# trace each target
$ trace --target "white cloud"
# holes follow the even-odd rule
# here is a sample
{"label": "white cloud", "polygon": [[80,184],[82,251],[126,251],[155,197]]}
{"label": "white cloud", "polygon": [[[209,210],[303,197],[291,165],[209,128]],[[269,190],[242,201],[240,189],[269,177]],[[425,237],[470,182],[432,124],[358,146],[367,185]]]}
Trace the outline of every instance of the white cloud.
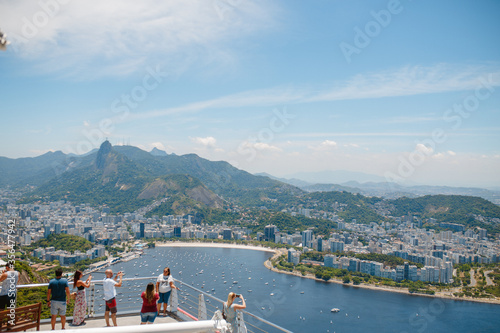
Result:
{"label": "white cloud", "polygon": [[450,150],[446,152],[451,156],[456,156],[456,153],[453,151]]}
{"label": "white cloud", "polygon": [[164,143],[158,142],[153,142],[152,144],[151,142],[151,146],[160,150],[166,151],[164,150],[166,150],[164,145],[162,144]]}
{"label": "white cloud", "polygon": [[335,141],[327,140],[326,140],[321,143],[322,148],[323,147],[337,147],[337,143]]}
{"label": "white cloud", "polygon": [[443,158],[446,156],[442,153],[439,153],[435,154],[431,157],[435,158],[439,158],[437,159],[442,158]]}
{"label": "white cloud", "polygon": [[270,145],[266,143],[258,142],[250,145],[254,147],[254,148],[261,151],[265,151],[278,152],[282,151],[282,149],[276,146]]}
{"label": "white cloud", "polygon": [[[27,1],[5,1],[0,3],[0,20],[3,29],[9,36],[12,48],[19,56],[32,62],[45,71],[77,76],[88,75],[88,68],[102,76],[109,75],[123,75],[143,70],[147,64],[163,64],[171,72],[183,71],[191,64],[208,63],[233,62],[235,58],[228,42],[272,27],[275,7],[263,0],[249,1],[242,1],[229,5],[222,1],[190,0],[172,0],[168,1],[154,0],[128,1],[117,0]],[[42,5],[49,2],[52,6]]]}
{"label": "white cloud", "polygon": [[208,136],[210,137],[201,138],[203,137],[197,137],[191,138],[191,141],[197,144],[199,144],[205,147],[210,148],[215,148],[216,144],[216,140],[214,137]]}
{"label": "white cloud", "polygon": [[[471,90],[476,88],[486,81],[493,87],[500,86],[500,65],[482,66],[470,66],[439,64],[434,66],[425,67],[419,66],[405,67],[391,71],[385,71],[378,73],[359,74],[345,81],[338,82],[326,89],[321,89],[309,86],[305,87],[283,86],[251,91],[247,91],[208,100],[191,103],[184,105],[167,109],[141,113],[132,115],[129,119],[158,117],[169,115],[174,113],[197,112],[207,109],[254,106],[266,106],[280,104],[300,103],[345,100],[350,100],[431,94],[443,92]],[[417,120],[421,122],[435,120],[434,117],[421,117]],[[400,118],[398,122],[409,122],[412,118]]]}
{"label": "white cloud", "polygon": [[407,66],[395,70],[369,74],[360,74],[355,76],[346,82],[338,84],[330,89],[310,98],[311,101],[326,101],[352,99],[379,98],[384,97],[405,96],[454,91],[458,91],[474,89],[481,85],[485,81],[490,81],[493,86],[500,86],[500,70],[497,65],[492,66],[468,65],[470,66],[443,64],[438,64],[434,66]]}
{"label": "white cloud", "polygon": [[337,148],[338,144],[334,141],[330,140],[325,140],[316,146],[309,146],[310,149],[314,150],[318,150],[323,151],[332,149]]}
{"label": "white cloud", "polygon": [[430,155],[432,154],[434,150],[430,147],[428,147],[425,145],[421,143],[418,143],[415,148],[415,150],[420,152],[426,155]]}

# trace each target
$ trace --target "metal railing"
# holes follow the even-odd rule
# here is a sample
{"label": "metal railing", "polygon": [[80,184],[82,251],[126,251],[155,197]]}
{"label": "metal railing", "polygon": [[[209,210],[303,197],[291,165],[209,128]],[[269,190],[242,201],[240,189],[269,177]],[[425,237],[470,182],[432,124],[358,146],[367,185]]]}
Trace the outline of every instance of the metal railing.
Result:
{"label": "metal railing", "polygon": [[[176,285],[181,291],[173,289],[169,303],[168,311],[174,314],[182,321],[204,321],[219,316],[222,309],[223,301],[207,292],[198,289],[175,278]],[[138,314],[142,306],[142,300],[140,296],[149,282],[156,283],[157,276],[145,277],[124,278],[122,287],[116,288],[117,294],[116,298],[119,309],[118,315]],[[103,280],[91,281],[90,287],[86,289],[87,307],[87,315],[90,317],[103,317],[105,308],[104,305],[103,290],[102,286]],[[243,310],[239,316],[244,322],[249,333],[257,333],[266,332],[273,333],[290,331],[251,313]],[[18,285],[18,289],[41,287],[48,287],[47,283],[43,284]],[[68,284],[72,285],[72,281]]]}

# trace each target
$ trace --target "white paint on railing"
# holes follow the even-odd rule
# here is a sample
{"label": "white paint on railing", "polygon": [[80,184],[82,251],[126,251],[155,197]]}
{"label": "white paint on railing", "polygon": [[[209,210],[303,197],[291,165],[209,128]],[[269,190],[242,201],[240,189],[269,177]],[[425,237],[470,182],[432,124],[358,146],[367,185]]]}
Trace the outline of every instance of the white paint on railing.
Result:
{"label": "white paint on railing", "polygon": [[201,292],[199,295],[198,306],[198,319],[201,320],[206,320],[207,318],[207,311],[204,296]]}
{"label": "white paint on railing", "polygon": [[171,292],[171,312],[176,313],[179,305],[177,289],[173,288]]}

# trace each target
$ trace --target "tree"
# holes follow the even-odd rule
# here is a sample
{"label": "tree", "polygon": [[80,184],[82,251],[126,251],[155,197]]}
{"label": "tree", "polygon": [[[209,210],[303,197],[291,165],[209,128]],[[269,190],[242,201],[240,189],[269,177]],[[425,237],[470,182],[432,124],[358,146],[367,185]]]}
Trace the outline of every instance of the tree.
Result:
{"label": "tree", "polygon": [[349,277],[348,275],[343,278],[343,283],[347,284],[350,283],[351,279],[350,281],[350,275]]}

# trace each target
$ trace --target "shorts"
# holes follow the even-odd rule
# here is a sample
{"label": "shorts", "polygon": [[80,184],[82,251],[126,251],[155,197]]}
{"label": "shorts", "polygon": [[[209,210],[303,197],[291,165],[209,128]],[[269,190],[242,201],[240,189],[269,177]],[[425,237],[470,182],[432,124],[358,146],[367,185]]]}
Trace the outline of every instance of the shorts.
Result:
{"label": "shorts", "polygon": [[10,304],[14,304],[15,305],[16,300],[16,296],[15,295],[11,297],[7,295],[4,295],[0,296],[0,310],[3,310],[8,307],[12,305]]}
{"label": "shorts", "polygon": [[56,315],[65,316],[66,314],[66,307],[67,309],[66,302],[64,301],[59,301],[51,300],[51,305],[50,307],[51,315]]}
{"label": "shorts", "polygon": [[163,293],[159,293],[159,299],[157,303],[159,304],[162,303],[168,304],[169,299],[171,292],[172,291],[170,291]]}
{"label": "shorts", "polygon": [[105,306],[105,311],[109,311],[113,314],[117,313],[117,307],[116,300],[117,299],[113,298],[112,299],[105,301],[106,307]]}
{"label": "shorts", "polygon": [[151,323],[155,322],[154,321],[157,316],[157,312],[150,312],[142,313],[142,312],[140,313],[141,319],[141,323],[144,323],[149,321]]}

